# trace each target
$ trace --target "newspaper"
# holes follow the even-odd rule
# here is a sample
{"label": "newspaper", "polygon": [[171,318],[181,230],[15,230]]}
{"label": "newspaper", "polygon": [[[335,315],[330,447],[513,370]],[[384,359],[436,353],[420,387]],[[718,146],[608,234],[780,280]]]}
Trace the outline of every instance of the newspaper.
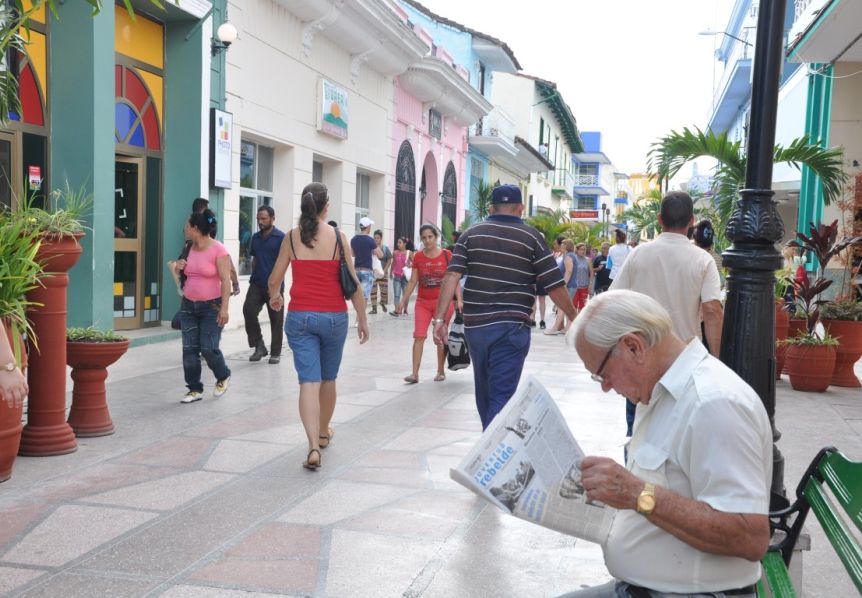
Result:
{"label": "newspaper", "polygon": [[452,479],[512,515],[559,532],[601,544],[607,539],[616,510],[600,503],[587,501],[584,488],[580,483],[580,463],[584,455],[552,397],[534,377],[530,376],[484,432],[478,443],[450,475]]}

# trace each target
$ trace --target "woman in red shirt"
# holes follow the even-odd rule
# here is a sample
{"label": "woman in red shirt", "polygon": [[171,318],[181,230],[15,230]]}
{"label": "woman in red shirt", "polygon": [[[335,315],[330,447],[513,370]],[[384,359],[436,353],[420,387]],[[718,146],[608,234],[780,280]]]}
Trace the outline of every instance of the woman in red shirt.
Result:
{"label": "woman in red shirt", "polygon": [[[326,185],[312,182],[303,189],[299,225],[286,234],[268,282],[270,304],[273,310],[279,311],[285,302],[280,290],[288,266],[292,266],[292,280],[285,331],[292,352],[300,386],[299,412],[308,440],[308,453],[302,467],[313,470],[321,466],[320,449],[328,446],[334,433],[330,425],[336,402],[336,382],[348,329],[347,307],[340,283],[339,239],[351,274],[356,279],[350,244],[344,233],[326,223],[329,200]],[[356,311],[360,344],[365,343],[369,335],[363,295],[360,288],[350,297]]]}
{"label": "woman in red shirt", "polygon": [[[397,314],[405,313],[414,288],[419,285],[418,297],[414,308],[415,320],[412,356],[412,373],[403,379],[410,384],[417,383],[423,348],[429,326],[435,313],[443,279],[452,256],[450,251],[442,249],[438,246],[439,232],[431,223],[420,226],[420,239],[424,247],[422,251],[417,251],[412,258],[412,273],[403,297],[396,309]],[[437,347],[437,373],[433,381],[445,381],[444,365],[445,353],[442,345]],[[463,308],[460,284],[456,289],[456,298],[459,310]],[[445,318],[447,326],[454,311],[454,305],[450,305]]]}

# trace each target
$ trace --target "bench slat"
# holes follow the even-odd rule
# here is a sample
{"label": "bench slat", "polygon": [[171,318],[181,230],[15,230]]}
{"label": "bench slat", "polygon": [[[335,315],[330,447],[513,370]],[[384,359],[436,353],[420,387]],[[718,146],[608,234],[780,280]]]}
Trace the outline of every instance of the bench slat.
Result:
{"label": "bench slat", "polygon": [[[788,570],[783,560],[781,553],[777,551],[769,551],[761,562],[763,569],[771,594],[772,598],[796,598],[797,595],[793,587],[790,579]],[[762,597],[766,596],[761,583],[758,583],[758,596]]]}
{"label": "bench slat", "polygon": [[841,452],[834,452],[826,456],[819,465],[818,469],[824,480],[829,486],[835,497],[859,530],[862,531],[862,463],[850,461]]}
{"label": "bench slat", "polygon": [[836,516],[834,506],[817,480],[812,478],[808,482],[805,488],[804,495],[827,536],[852,579],[858,590],[862,593],[862,551],[846,524]]}

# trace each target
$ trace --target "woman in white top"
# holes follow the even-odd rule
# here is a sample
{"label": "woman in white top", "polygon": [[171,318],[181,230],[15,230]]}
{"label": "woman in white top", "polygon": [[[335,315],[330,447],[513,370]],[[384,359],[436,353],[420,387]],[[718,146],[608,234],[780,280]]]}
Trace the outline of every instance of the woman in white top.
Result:
{"label": "woman in white top", "polygon": [[609,249],[608,260],[612,265],[609,277],[612,280],[616,278],[632,248],[626,244],[626,233],[618,228],[615,232],[616,240],[616,244]]}

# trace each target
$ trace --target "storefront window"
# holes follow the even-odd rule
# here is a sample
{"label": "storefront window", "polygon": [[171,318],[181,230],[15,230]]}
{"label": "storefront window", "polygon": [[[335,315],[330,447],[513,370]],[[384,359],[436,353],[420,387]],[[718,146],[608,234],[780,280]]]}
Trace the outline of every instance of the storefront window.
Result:
{"label": "storefront window", "polygon": [[272,205],[273,157],[273,149],[248,141],[242,140],[241,145],[240,168],[240,188],[239,223],[238,237],[240,244],[240,249],[238,271],[238,275],[249,275],[251,271],[251,260],[248,254],[252,235],[257,231],[256,215],[258,207],[265,205]]}
{"label": "storefront window", "polygon": [[359,222],[361,218],[369,215],[370,181],[370,176],[365,174],[357,173],[356,180],[356,203],[355,226],[356,230],[359,231]]}

